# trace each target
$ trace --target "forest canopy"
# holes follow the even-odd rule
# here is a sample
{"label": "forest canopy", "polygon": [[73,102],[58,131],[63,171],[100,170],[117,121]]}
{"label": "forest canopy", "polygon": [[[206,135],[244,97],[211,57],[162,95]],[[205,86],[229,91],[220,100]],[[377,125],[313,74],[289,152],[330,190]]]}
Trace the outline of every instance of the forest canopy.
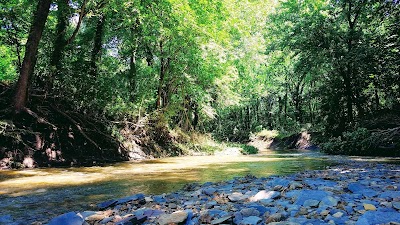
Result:
{"label": "forest canopy", "polygon": [[[0,0],[0,72],[2,117],[4,131],[20,126],[12,122],[22,111],[51,125],[48,112],[54,110],[73,125],[75,132],[83,135],[83,139],[99,148],[93,137],[78,126],[84,122],[69,112],[77,112],[103,124],[102,133],[119,140],[124,139],[116,122],[127,122],[138,125],[145,120],[159,131],[178,128],[184,132],[212,133],[216,139],[239,142],[249,140],[249,135],[266,129],[289,133],[295,133],[305,129],[321,134],[329,152],[344,151],[344,144],[351,144],[350,138],[362,134],[362,140],[357,139],[355,149],[399,148],[399,144],[392,141],[398,137],[400,124],[398,116],[400,97],[400,37],[400,1],[342,0],[287,0],[283,1],[239,0],[122,0],[56,0]],[[378,137],[384,129],[390,138],[371,147],[371,136]],[[24,141],[23,148],[36,148]],[[2,148],[3,157],[10,148]],[[45,101],[53,108],[45,109]],[[13,136],[16,142],[23,141]],[[35,151],[44,150],[40,146]],[[3,137],[11,138],[2,132]]]}

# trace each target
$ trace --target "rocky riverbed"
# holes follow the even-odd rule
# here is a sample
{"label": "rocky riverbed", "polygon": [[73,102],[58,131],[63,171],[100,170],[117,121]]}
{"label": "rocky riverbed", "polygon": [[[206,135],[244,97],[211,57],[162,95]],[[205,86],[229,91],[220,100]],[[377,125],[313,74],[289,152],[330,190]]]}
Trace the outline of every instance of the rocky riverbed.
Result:
{"label": "rocky riverbed", "polygon": [[198,224],[233,224],[246,225],[269,224],[354,224],[358,225],[379,224],[400,224],[400,165],[382,164],[352,161],[324,170],[303,172],[287,176],[273,176],[266,178],[258,178],[251,176],[242,177],[227,181],[216,183],[192,184],[187,186],[179,192],[159,195],[148,195],[140,194],[118,199],[114,199],[98,204],[96,211],[72,212],[64,214],[52,219],[48,224],[53,225],[59,225],[116,224],[120,225],[137,224],[158,224],[162,225],[175,224],[193,225]]}

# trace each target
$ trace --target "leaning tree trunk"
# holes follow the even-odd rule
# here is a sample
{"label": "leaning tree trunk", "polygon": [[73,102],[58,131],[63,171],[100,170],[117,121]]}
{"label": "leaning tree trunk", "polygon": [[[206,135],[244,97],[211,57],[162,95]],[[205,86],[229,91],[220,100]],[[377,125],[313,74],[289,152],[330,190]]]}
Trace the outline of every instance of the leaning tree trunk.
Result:
{"label": "leaning tree trunk", "polygon": [[28,89],[28,84],[30,77],[33,72],[36,61],[38,47],[45,25],[49,11],[51,0],[39,0],[37,8],[30,31],[26,46],[25,56],[22,65],[19,78],[17,83],[15,96],[14,99],[14,111],[18,112],[22,111],[26,106],[27,95]]}

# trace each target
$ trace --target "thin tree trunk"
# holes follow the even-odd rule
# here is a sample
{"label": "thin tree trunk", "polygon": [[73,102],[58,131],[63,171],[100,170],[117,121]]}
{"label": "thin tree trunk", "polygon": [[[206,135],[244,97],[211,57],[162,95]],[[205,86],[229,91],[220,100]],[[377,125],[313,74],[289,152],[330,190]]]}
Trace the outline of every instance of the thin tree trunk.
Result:
{"label": "thin tree trunk", "polygon": [[54,71],[51,76],[49,81],[50,85],[49,88],[53,88],[53,82],[55,77],[59,75],[59,74],[62,69],[61,63],[63,56],[63,52],[66,45],[65,36],[65,32],[67,27],[68,21],[68,0],[59,0],[58,3],[58,10],[57,21],[58,19],[56,30],[56,38],[54,44],[54,48],[51,59],[51,66]]}
{"label": "thin tree trunk", "polygon": [[160,56],[161,54],[160,63],[160,70],[159,83],[157,93],[157,97],[156,108],[159,109],[162,107],[162,96],[163,86],[166,70],[166,61],[163,55],[164,54],[163,49],[163,43],[161,40],[159,44],[160,50]]}
{"label": "thin tree trunk", "polygon": [[28,84],[35,67],[38,48],[39,43],[42,35],[49,12],[50,5],[52,1],[50,0],[39,0],[37,7],[36,14],[35,14],[26,45],[26,50],[19,77],[16,88],[16,91],[14,99],[14,109],[17,113],[22,111],[26,106],[27,97],[28,89]]}
{"label": "thin tree trunk", "polygon": [[91,56],[90,69],[89,74],[93,76],[91,77],[96,77],[98,72],[97,70],[97,66],[96,64],[98,60],[101,56],[102,44],[103,35],[104,31],[105,20],[105,16],[101,15],[99,15],[96,27],[96,30],[94,38],[94,43],[92,52]]}

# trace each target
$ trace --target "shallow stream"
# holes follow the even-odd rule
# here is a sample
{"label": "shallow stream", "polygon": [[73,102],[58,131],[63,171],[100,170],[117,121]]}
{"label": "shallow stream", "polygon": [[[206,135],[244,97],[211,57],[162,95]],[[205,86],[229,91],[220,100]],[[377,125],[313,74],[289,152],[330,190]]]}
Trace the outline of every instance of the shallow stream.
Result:
{"label": "shallow stream", "polygon": [[51,168],[11,171],[0,171],[0,216],[11,215],[15,220],[24,224],[30,224],[35,221],[47,222],[51,218],[66,212],[88,210],[93,209],[96,204],[105,200],[127,196],[137,193],[158,194],[172,192],[181,188],[186,184],[196,182],[202,183],[228,180],[238,176],[244,176],[250,174],[258,177],[265,176],[288,174],[306,170],[323,169],[334,163],[330,158],[319,153],[306,151],[298,152],[278,152],[266,151],[257,155],[245,156],[197,156],[169,158],[139,162],[125,162],[99,167],[65,168]]}

